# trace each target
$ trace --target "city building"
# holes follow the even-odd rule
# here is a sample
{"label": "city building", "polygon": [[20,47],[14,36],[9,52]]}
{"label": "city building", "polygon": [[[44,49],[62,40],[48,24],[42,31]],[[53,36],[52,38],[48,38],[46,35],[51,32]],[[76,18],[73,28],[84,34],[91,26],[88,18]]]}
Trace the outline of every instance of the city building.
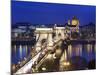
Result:
{"label": "city building", "polygon": [[68,20],[68,23],[66,25],[66,32],[70,38],[71,39],[78,39],[79,37],[79,19],[78,21],[77,17],[73,16],[72,20]]}
{"label": "city building", "polygon": [[29,23],[17,23],[13,25],[12,26],[12,32],[11,30],[12,36],[10,37],[15,38],[33,38],[34,36],[34,32],[36,27]]}
{"label": "city building", "polygon": [[96,37],[96,29],[95,24],[91,23],[89,23],[89,24],[81,26],[80,27],[80,31],[79,29],[80,35],[80,39],[95,39]]}

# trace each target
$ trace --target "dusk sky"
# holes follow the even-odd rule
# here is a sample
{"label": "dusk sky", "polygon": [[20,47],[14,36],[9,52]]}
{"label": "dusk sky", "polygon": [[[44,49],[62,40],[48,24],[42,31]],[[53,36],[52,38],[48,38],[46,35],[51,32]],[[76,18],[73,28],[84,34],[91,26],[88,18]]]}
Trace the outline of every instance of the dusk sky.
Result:
{"label": "dusk sky", "polygon": [[12,14],[11,12],[12,18],[12,24],[14,24],[18,22],[27,22],[33,24],[63,24],[67,23],[68,19],[70,19],[74,16],[76,16],[80,21],[80,25],[85,25],[91,22],[93,22],[95,25],[96,19],[95,21],[96,17],[96,8],[95,6],[77,5],[63,4],[47,3],[32,2],[16,1],[12,1],[12,7],[11,5],[12,11],[11,9]]}

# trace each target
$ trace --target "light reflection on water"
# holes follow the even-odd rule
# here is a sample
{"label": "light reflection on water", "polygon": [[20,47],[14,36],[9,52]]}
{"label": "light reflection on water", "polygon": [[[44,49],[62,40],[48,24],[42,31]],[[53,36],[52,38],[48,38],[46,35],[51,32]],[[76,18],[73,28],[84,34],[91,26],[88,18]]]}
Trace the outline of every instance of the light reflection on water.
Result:
{"label": "light reflection on water", "polygon": [[91,59],[95,59],[95,52],[96,48],[95,50],[95,44],[77,44],[73,45],[69,45],[68,48],[68,54],[70,58],[74,56],[79,56],[83,57],[88,61],[93,60]]}
{"label": "light reflection on water", "polygon": [[[74,56],[79,56],[83,57],[88,61],[93,60],[91,59],[95,59],[95,50],[96,52],[95,44],[73,44],[75,45],[70,45],[68,46],[68,50],[65,52],[67,52],[67,56],[65,57],[70,58]],[[28,56],[31,50],[31,47],[33,46],[27,45],[16,45],[12,46],[12,63],[16,64],[20,61],[21,61],[26,57]]]}
{"label": "light reflection on water", "polygon": [[[84,70],[87,66],[87,62],[88,64],[91,60],[95,60],[96,58],[95,54],[96,56],[95,51],[95,44],[75,44],[71,45],[72,44],[68,45],[68,49],[64,50],[64,51],[60,59],[60,60],[59,64],[60,62],[59,70],[62,71],[70,70],[71,68],[71,70],[78,69],[83,69],[84,67]],[[64,63],[70,62],[68,61],[70,61],[72,65],[74,65],[74,66],[73,66],[69,65],[69,67],[67,66],[68,67],[64,66],[63,62]],[[75,68],[75,65],[79,65],[76,67]]]}
{"label": "light reflection on water", "polygon": [[16,64],[20,61],[21,61],[26,57],[29,55],[31,48],[31,46],[27,45],[15,45],[13,46],[12,47],[12,63]]}

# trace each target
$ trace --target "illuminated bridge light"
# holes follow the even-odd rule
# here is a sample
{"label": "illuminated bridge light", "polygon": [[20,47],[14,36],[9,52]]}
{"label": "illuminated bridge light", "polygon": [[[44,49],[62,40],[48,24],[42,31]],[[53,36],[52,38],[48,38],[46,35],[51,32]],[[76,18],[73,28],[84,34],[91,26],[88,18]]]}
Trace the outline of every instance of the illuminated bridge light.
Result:
{"label": "illuminated bridge light", "polygon": [[45,71],[47,69],[44,67],[42,67],[42,70]]}
{"label": "illuminated bridge light", "polygon": [[70,64],[70,62],[68,62],[64,61],[63,64],[65,66],[69,66]]}

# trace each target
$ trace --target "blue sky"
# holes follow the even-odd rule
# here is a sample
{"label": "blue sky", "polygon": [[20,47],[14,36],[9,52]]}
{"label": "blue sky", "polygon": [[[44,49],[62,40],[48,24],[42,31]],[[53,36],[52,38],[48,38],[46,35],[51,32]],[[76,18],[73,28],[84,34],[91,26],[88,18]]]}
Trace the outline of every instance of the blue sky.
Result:
{"label": "blue sky", "polygon": [[54,23],[59,24],[63,24],[67,23],[67,20],[73,18],[71,17],[76,16],[80,21],[80,25],[84,25],[89,23],[92,22],[95,24],[96,20],[95,21],[96,17],[96,7],[94,6],[78,5],[64,4],[48,3],[33,2],[17,1],[12,1],[11,12],[12,24],[14,24],[18,22],[28,22],[34,24],[56,24]]}

